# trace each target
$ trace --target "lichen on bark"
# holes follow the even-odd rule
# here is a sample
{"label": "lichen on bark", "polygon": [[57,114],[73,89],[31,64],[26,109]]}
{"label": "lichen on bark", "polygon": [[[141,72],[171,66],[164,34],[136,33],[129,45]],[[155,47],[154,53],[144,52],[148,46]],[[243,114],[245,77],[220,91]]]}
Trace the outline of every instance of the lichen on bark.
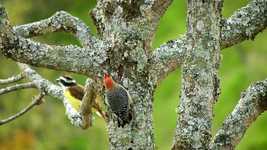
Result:
{"label": "lichen on bark", "polygon": [[217,82],[218,78],[218,70],[220,58],[220,33],[221,1],[193,1],[189,0],[187,8],[188,9],[187,18],[187,39],[188,45],[186,49],[185,59],[182,66],[182,81],[180,105],[178,109],[179,115],[177,119],[177,124],[173,147],[173,149],[208,149],[209,142],[211,138],[211,129],[213,114],[213,105],[217,98],[217,93],[219,86]]}

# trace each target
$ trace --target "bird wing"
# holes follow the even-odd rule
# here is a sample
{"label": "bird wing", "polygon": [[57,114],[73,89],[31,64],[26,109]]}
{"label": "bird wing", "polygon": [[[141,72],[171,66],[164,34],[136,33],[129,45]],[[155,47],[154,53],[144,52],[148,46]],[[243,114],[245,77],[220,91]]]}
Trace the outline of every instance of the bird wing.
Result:
{"label": "bird wing", "polygon": [[112,111],[116,113],[119,117],[121,117],[123,116],[122,112],[123,113],[127,112],[129,108],[128,107],[128,94],[126,90],[119,86],[117,87],[119,88],[114,88],[113,91],[108,91],[106,96],[107,96],[108,101],[107,101],[109,105],[110,106]]}
{"label": "bird wing", "polygon": [[72,96],[79,100],[82,101],[82,99],[84,95],[85,94],[84,89],[81,85],[75,85],[77,86],[73,86],[69,88],[69,90],[71,94],[72,95],[74,95]]}

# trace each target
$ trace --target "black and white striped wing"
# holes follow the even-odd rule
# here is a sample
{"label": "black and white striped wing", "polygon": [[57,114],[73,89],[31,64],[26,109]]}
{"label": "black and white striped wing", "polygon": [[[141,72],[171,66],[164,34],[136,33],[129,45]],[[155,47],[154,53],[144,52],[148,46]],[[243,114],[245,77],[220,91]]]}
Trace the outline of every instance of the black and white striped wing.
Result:
{"label": "black and white striped wing", "polygon": [[126,90],[122,87],[117,87],[119,88],[115,88],[112,90],[107,92],[107,102],[113,113],[114,113],[122,120],[126,120],[128,116],[129,104],[129,96]]}

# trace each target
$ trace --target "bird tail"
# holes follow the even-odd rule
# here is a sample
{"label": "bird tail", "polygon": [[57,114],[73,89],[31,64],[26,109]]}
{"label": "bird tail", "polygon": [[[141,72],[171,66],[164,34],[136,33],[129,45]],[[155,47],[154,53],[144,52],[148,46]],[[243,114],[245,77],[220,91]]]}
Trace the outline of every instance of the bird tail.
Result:
{"label": "bird tail", "polygon": [[119,118],[118,119],[118,127],[122,127],[122,129],[125,125],[130,123],[133,118],[133,111],[131,110],[129,110],[128,115],[125,116],[127,117]]}

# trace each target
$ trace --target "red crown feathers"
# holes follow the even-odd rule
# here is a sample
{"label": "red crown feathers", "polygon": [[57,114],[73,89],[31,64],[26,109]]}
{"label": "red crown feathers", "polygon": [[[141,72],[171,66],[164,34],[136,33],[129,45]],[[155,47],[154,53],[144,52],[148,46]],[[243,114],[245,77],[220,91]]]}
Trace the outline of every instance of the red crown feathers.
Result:
{"label": "red crown feathers", "polygon": [[104,76],[104,84],[107,89],[111,89],[113,86],[113,80],[109,74],[105,73]]}

